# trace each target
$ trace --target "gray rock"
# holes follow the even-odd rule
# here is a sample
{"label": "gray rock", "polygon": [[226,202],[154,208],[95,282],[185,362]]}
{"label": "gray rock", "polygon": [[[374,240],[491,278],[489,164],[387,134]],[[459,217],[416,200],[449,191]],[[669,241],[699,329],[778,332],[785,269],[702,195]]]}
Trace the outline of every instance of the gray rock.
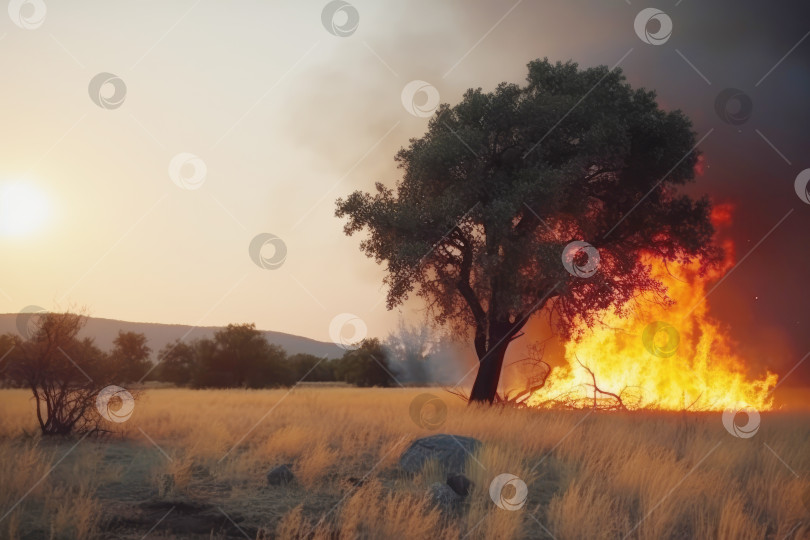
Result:
{"label": "gray rock", "polygon": [[445,511],[453,510],[459,507],[462,498],[446,484],[437,482],[431,485],[428,489],[426,496],[433,505]]}
{"label": "gray rock", "polygon": [[473,485],[472,481],[463,474],[450,474],[447,478],[447,485],[452,488],[455,493],[462,497],[465,497],[472,491]]}
{"label": "gray rock", "polygon": [[399,461],[400,468],[406,472],[411,474],[419,472],[427,461],[433,459],[437,460],[445,472],[453,474],[463,472],[468,459],[483,443],[475,438],[446,434],[438,434],[415,440],[403,453]]}
{"label": "gray rock", "polygon": [[271,485],[285,485],[294,481],[295,477],[291,469],[292,464],[283,464],[274,468],[267,473],[267,482]]}

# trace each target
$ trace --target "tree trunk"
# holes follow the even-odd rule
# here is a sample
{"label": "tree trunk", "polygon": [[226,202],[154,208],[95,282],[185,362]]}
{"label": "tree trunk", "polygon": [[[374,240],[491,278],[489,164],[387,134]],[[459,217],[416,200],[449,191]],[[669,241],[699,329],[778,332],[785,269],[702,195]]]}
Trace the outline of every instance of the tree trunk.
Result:
{"label": "tree trunk", "polygon": [[479,369],[471,391],[469,402],[487,403],[491,404],[494,400],[497,392],[500,376],[505,355],[511,339],[501,337],[496,343],[494,347],[488,350],[483,356],[479,358]]}

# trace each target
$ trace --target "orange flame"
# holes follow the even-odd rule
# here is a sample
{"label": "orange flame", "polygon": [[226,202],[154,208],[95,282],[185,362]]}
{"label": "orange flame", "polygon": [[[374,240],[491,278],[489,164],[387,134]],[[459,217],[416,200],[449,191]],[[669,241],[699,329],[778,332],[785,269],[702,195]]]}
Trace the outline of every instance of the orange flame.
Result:
{"label": "orange flame", "polygon": [[[643,408],[674,410],[720,410],[747,405],[761,411],[773,408],[772,390],[777,382],[777,375],[768,371],[762,378],[750,378],[746,361],[734,352],[735,346],[727,327],[709,315],[705,297],[711,285],[731,268],[734,247],[727,242],[727,259],[721,268],[701,276],[697,264],[670,264],[668,268],[657,259],[649,258],[643,262],[651,266],[653,275],[665,285],[674,304],[668,305],[642,300],[628,318],[620,318],[611,311],[603,313],[604,326],[585,330],[582,338],[564,343],[566,364],[552,370],[543,388],[533,393],[525,403],[530,406],[567,406],[617,408],[621,404],[628,409]],[[713,219],[718,226],[730,222],[730,207],[719,206],[713,213]]]}

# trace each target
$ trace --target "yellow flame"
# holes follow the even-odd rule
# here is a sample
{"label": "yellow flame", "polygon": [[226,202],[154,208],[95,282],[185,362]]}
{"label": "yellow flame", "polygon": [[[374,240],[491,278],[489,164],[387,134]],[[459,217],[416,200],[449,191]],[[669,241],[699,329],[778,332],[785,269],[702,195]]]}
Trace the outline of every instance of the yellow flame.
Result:
{"label": "yellow flame", "polygon": [[699,276],[697,265],[669,265],[669,270],[661,263],[651,258],[645,262],[652,267],[653,275],[665,285],[674,306],[642,301],[628,317],[622,318],[609,311],[603,314],[604,325],[585,330],[582,338],[565,343],[565,365],[553,369],[543,388],[533,393],[525,403],[530,406],[558,406],[589,407],[594,405],[606,408],[618,407],[619,401],[614,396],[594,390],[594,379],[599,390],[619,396],[627,409],[644,408],[674,410],[720,410],[748,405],[760,411],[773,408],[772,390],[777,382],[777,375],[768,371],[762,378],[749,378],[746,361],[734,353],[734,345],[726,327],[708,315],[707,285],[722,274]]}

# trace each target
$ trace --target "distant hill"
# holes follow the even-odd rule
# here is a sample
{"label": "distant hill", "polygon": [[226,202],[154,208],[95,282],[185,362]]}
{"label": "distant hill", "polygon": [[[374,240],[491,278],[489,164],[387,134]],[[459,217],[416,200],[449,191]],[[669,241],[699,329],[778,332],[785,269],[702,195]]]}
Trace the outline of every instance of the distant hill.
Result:
{"label": "distant hill", "polygon": [[[80,336],[94,338],[96,345],[105,351],[111,349],[113,341],[120,330],[142,333],[147,337],[148,343],[154,354],[167,344],[177,339],[192,340],[199,338],[210,337],[222,327],[194,327],[186,325],[132,322],[101,318],[90,317]],[[268,342],[281,346],[290,354],[307,353],[321,357],[336,358],[341,356],[344,351],[332,342],[323,342],[300,336],[274,331],[263,331]],[[9,333],[17,333],[16,321],[17,313],[0,314],[0,334]]]}

